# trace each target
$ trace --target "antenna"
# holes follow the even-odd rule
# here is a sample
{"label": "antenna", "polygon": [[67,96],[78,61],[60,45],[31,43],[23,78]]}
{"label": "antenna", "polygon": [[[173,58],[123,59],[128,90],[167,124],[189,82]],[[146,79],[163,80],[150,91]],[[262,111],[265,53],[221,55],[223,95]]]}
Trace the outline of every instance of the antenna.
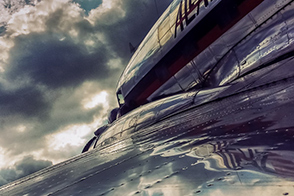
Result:
{"label": "antenna", "polygon": [[155,5],[157,14],[158,18],[159,17],[159,13],[157,4],[156,0],[154,0]]}
{"label": "antenna", "polygon": [[130,42],[129,44],[129,48],[132,55],[136,50],[138,48],[134,47]]}

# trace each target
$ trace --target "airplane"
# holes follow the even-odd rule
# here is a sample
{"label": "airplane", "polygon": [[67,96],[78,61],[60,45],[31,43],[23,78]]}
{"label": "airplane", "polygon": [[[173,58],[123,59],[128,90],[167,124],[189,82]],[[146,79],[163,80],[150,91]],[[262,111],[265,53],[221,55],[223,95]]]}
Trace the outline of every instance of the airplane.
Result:
{"label": "airplane", "polygon": [[120,106],[109,113],[109,123],[99,128],[94,132],[94,136],[83,149],[83,153],[63,162],[39,171],[26,177],[0,187],[0,195],[67,195],[154,195],[173,195],[177,196],[190,195],[293,195],[294,166],[294,65],[294,0],[174,0],[158,20],[136,50],[118,82],[116,95]]}

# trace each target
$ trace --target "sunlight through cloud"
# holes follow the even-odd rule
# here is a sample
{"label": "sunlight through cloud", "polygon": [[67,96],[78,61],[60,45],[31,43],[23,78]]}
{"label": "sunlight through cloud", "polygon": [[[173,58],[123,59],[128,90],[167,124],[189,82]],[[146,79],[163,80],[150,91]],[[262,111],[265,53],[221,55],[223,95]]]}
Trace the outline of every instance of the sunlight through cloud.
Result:
{"label": "sunlight through cloud", "polygon": [[108,93],[106,91],[102,91],[102,92],[96,95],[89,99],[85,99],[83,102],[83,105],[85,109],[91,109],[95,107],[100,104],[101,104],[105,107],[109,107],[107,106],[109,105],[107,100],[108,96]]}
{"label": "sunlight through cloud", "polygon": [[83,137],[93,132],[93,127],[88,125],[73,125],[75,126],[71,126],[67,127],[67,129],[57,133],[48,136],[48,143],[51,149],[52,148],[54,150],[60,150],[66,147],[67,146],[79,146],[83,145],[86,141]]}

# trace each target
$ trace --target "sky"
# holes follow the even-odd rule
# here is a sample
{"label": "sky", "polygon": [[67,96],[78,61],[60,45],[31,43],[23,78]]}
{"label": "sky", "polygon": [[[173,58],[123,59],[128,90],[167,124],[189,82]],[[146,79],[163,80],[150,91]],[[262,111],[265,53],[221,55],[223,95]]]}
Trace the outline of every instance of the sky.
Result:
{"label": "sky", "polygon": [[93,136],[93,132],[100,126],[106,122],[108,112],[113,108],[118,106],[115,97],[115,90],[118,79],[130,58],[129,41],[134,45],[139,44],[160,15],[170,4],[171,0],[0,0],[0,134],[0,185],[2,185],[79,154],[84,146]]}

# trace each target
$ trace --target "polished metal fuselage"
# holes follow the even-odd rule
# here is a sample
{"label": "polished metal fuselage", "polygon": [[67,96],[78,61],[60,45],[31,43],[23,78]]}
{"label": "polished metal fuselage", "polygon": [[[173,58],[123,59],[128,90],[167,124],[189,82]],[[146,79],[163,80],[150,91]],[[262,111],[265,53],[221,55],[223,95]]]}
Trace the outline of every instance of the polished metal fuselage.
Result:
{"label": "polished metal fuselage", "polygon": [[[113,128],[105,132],[104,137],[96,148],[66,161],[9,184],[0,187],[0,195],[8,196],[13,195],[96,195],[165,195],[169,196],[198,195],[227,195],[231,196],[240,195],[262,195],[266,196],[291,195],[294,191],[293,185],[294,179],[294,123],[293,119],[294,103],[294,57],[289,57],[245,76],[233,84],[218,88],[200,91],[196,94],[182,95],[186,103],[172,113],[159,120],[143,125],[144,122],[137,119],[137,126],[130,127],[126,130],[115,130],[115,127],[119,129],[119,124],[114,124]],[[151,112],[152,105],[148,105],[147,112],[137,117],[148,117],[152,120],[152,114],[166,111]],[[125,124],[133,125],[131,119],[124,119]],[[173,110],[170,105],[169,109]]]}
{"label": "polished metal fuselage", "polygon": [[[205,1],[201,0],[199,6],[199,10],[195,9],[187,13],[187,17],[195,16],[188,26],[184,19],[185,15],[184,11],[181,14],[183,17],[182,21],[183,29],[177,23],[179,15],[179,8],[181,4],[184,10],[184,4],[189,1],[174,1],[157,22],[143,41],[127,66],[119,81],[117,88],[117,92],[121,93],[124,98],[127,105],[135,104],[135,107],[160,98],[194,89],[210,88],[227,84],[257,67],[267,63],[278,57],[282,53],[293,51],[293,6],[287,5],[292,1],[270,0],[260,1],[253,6],[250,12],[247,4],[253,3],[245,0],[240,6],[237,14],[230,10],[224,10],[218,7],[224,4],[232,4],[233,1],[209,1],[205,6]],[[213,11],[224,16],[222,20],[213,25],[205,32],[205,26],[201,25],[202,21],[207,18],[208,23],[211,19],[210,15]],[[196,35],[203,30],[207,35]],[[175,58],[174,61],[168,61],[164,59],[167,58]],[[222,16],[214,15],[215,19],[220,18]],[[226,18],[232,18],[241,16],[235,20]],[[218,8],[224,11],[215,11]],[[186,36],[190,38],[185,40]],[[177,54],[178,58],[174,57]]]}
{"label": "polished metal fuselage", "polygon": [[[6,185],[0,187],[0,195],[8,196],[13,195],[96,195],[171,195],[175,196],[192,195],[224,195],[228,196],[243,195],[273,196],[293,195],[294,169],[294,62],[293,54],[294,24],[294,6],[291,0],[264,0],[244,17],[189,62],[167,82],[169,89],[154,91],[150,99],[161,96],[163,92],[170,94],[176,84],[183,90],[191,89],[189,91],[154,101],[137,108],[113,122],[101,135],[94,149],[68,160]],[[183,26],[183,32],[179,23],[177,35],[180,37],[188,27]],[[221,1],[214,0],[209,2],[208,6],[217,5]],[[192,88],[186,87],[192,84]]]}

